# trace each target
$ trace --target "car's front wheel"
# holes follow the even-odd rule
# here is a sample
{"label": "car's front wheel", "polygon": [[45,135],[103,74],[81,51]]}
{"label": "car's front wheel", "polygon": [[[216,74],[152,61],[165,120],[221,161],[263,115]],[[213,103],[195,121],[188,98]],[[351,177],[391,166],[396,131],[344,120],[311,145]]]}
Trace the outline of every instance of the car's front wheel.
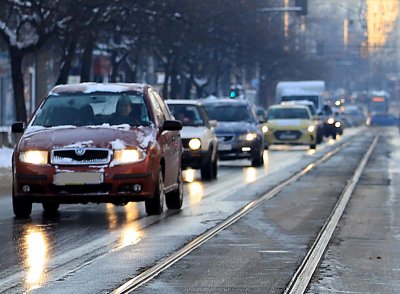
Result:
{"label": "car's front wheel", "polygon": [[206,162],[205,163],[201,168],[201,178],[204,180],[212,180],[214,177],[214,164],[216,160],[216,157],[213,162],[212,155],[212,150],[211,148],[210,154],[207,158]]}
{"label": "car's front wheel", "polygon": [[263,165],[264,164],[263,153],[263,149],[261,152],[257,152],[254,156],[251,161],[252,161],[251,164],[254,167],[259,167]]}
{"label": "car's front wheel", "polygon": [[178,188],[175,190],[166,194],[166,204],[169,210],[170,209],[179,209],[182,207],[183,199],[183,184],[182,173],[181,169],[179,169],[178,178]]}
{"label": "car's front wheel", "polygon": [[32,202],[26,200],[18,199],[15,197],[14,193],[14,189],[13,187],[12,194],[12,199],[13,211],[16,217],[19,218],[27,218],[30,216],[32,209]]}
{"label": "car's front wheel", "polygon": [[159,170],[157,182],[153,198],[149,199],[145,201],[145,205],[146,213],[149,215],[154,215],[161,214],[163,210],[164,199],[165,195],[164,190],[164,184],[163,175],[161,170]]}

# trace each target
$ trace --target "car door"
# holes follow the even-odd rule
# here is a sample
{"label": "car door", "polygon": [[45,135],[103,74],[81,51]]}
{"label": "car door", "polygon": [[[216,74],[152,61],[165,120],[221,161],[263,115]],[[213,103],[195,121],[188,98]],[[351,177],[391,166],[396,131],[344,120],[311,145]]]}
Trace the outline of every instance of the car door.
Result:
{"label": "car door", "polygon": [[[179,131],[162,131],[159,139],[165,161],[165,170],[164,181],[166,189],[177,182],[178,173],[181,163],[182,145]],[[155,90],[149,89],[149,95],[156,109],[157,114],[157,118],[161,127],[165,120],[171,120],[172,116],[159,95]]]}

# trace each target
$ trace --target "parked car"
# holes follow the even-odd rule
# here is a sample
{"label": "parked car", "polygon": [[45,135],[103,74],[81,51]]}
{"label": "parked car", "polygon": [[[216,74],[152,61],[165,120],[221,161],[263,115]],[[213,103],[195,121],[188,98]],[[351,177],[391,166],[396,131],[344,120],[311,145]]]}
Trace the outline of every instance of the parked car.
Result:
{"label": "parked car", "polygon": [[202,103],[210,119],[219,121],[215,131],[218,138],[218,155],[220,160],[243,159],[250,159],[253,166],[257,167],[263,165],[264,138],[261,124],[257,118],[256,112],[253,106],[245,100],[227,99],[210,100],[206,99]]}
{"label": "parked car", "polygon": [[28,217],[31,213],[32,203],[41,203],[46,213],[56,213],[61,203],[113,203],[119,205],[134,201],[145,201],[146,212],[150,215],[159,214],[163,211],[164,196],[168,208],[180,209],[182,205],[183,193],[181,169],[182,143],[180,138],[181,122],[174,120],[167,107],[159,95],[151,86],[142,84],[107,84],[84,83],[80,84],[56,86],[40,104],[26,128],[22,122],[12,124],[12,132],[23,134],[13,153],[12,166],[13,174],[12,197],[14,214],[18,217]]}
{"label": "parked car", "polygon": [[399,117],[389,113],[376,113],[372,114],[369,120],[369,125],[372,126],[398,126],[400,125],[400,121]]}
{"label": "parked car", "polygon": [[267,123],[268,130],[266,136],[268,146],[275,144],[306,145],[309,145],[310,149],[315,149],[317,142],[317,131],[315,122],[307,106],[295,104],[271,105],[268,110]]}
{"label": "parked car", "polygon": [[175,118],[181,121],[183,126],[181,133],[182,140],[184,149],[182,161],[182,167],[187,168],[200,169],[202,179],[209,180],[213,179],[217,177],[218,165],[217,166],[218,156],[217,152],[218,144],[218,140],[215,133],[215,128],[218,123],[214,120],[210,121],[203,107],[198,100],[165,100],[168,106]]}

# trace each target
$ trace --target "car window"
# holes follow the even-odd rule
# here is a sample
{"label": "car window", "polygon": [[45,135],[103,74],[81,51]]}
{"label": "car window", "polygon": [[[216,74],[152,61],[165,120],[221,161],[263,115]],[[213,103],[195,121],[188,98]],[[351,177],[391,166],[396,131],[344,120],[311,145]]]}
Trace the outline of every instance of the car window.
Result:
{"label": "car window", "polygon": [[310,115],[307,109],[297,108],[273,108],[268,111],[268,119],[310,119]]}
{"label": "car window", "polygon": [[168,106],[172,113],[172,115],[176,118],[174,119],[180,120],[183,124],[183,126],[205,126],[205,121],[201,115],[199,108],[195,105],[172,104],[171,104],[168,105]]}
{"label": "car window", "polygon": [[153,91],[149,90],[149,98],[155,110],[155,113],[156,119],[159,125],[162,126],[165,120],[167,119],[164,112],[162,108]]}
{"label": "car window", "polygon": [[203,106],[209,118],[213,120],[229,122],[239,121],[254,122],[254,117],[247,105],[226,105],[208,104]]}
{"label": "car window", "polygon": [[162,110],[166,119],[171,120],[172,118],[172,116],[170,112],[168,107],[166,105],[164,101],[161,97],[156,91],[152,90],[151,91],[154,96]]}
{"label": "car window", "polygon": [[[34,118],[32,125],[37,126],[52,127],[66,125],[78,126],[93,125],[100,125],[105,124],[116,125],[126,123],[133,126],[138,125],[150,125],[149,112],[142,93],[131,92],[133,93],[101,93],[79,94],[64,94],[52,95],[46,98]],[[118,113],[118,105],[123,101],[129,108],[128,116],[126,120],[116,120]]]}

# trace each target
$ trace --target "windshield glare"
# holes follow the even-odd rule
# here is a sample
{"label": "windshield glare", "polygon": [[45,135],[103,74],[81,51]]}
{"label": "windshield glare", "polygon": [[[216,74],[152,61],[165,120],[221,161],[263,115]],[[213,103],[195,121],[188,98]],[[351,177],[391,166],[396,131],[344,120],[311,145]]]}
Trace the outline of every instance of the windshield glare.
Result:
{"label": "windshield glare", "polygon": [[149,125],[150,123],[147,107],[144,101],[143,94],[139,93],[132,93],[126,94],[116,93],[106,94],[103,93],[99,94],[87,94],[59,95],[49,96],[39,110],[34,118],[32,125],[38,126],[50,127],[68,125],[76,126],[95,125],[101,125],[106,124],[113,125],[128,124],[132,126],[145,125]]}
{"label": "windshield glare", "polygon": [[253,116],[252,116],[249,108],[245,105],[205,105],[205,109],[210,119],[225,122],[232,122],[241,121],[250,122],[254,122]]}

